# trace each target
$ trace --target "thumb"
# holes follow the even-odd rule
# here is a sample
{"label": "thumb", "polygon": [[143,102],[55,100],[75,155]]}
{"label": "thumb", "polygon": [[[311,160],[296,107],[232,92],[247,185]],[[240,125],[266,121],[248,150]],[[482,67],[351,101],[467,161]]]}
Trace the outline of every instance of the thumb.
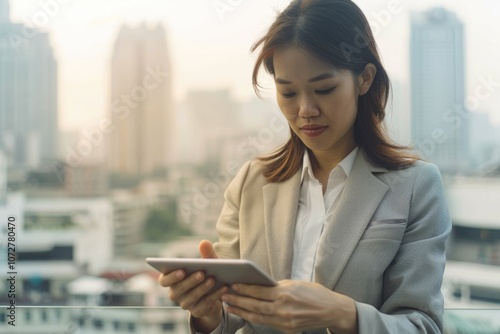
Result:
{"label": "thumb", "polygon": [[202,240],[199,245],[199,250],[202,258],[218,258],[217,254],[215,251],[211,242],[207,240]]}

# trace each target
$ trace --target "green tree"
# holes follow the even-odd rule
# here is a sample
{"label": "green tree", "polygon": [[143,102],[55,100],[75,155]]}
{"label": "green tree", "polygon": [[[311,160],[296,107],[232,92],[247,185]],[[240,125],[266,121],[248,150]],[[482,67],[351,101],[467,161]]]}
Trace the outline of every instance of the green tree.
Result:
{"label": "green tree", "polygon": [[146,242],[162,242],[176,239],[178,237],[191,235],[191,232],[189,228],[180,224],[177,219],[177,205],[176,201],[171,201],[166,207],[155,207],[150,210],[144,228],[144,237]]}

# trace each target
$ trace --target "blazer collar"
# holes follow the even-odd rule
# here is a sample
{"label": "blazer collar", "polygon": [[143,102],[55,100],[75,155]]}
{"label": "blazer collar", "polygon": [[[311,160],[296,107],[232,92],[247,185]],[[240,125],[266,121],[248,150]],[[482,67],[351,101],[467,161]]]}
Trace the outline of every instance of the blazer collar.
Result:
{"label": "blazer collar", "polygon": [[265,234],[271,274],[275,280],[289,279],[291,274],[294,233],[299,200],[301,177],[301,172],[299,169],[292,178],[284,182],[276,183],[267,183],[263,188]]}
{"label": "blazer collar", "polygon": [[333,289],[370,220],[389,187],[372,174],[376,172],[380,173],[389,171],[371,163],[362,149],[357,157],[350,175],[347,179],[345,186],[336,208],[335,212],[325,224],[316,257],[315,272],[315,281],[329,288]]}
{"label": "blazer collar", "polygon": [[[371,173],[376,172],[387,172],[387,169],[379,167],[373,164],[366,158],[364,150],[360,148],[337,207],[336,211],[331,220],[326,223],[318,249],[316,260],[315,281],[328,287],[333,288],[371,217],[388,189],[387,185],[382,182]],[[289,279],[291,275],[294,233],[299,199],[301,178],[301,169],[293,177],[284,182],[267,184],[263,187],[265,234],[271,273],[276,280]]]}

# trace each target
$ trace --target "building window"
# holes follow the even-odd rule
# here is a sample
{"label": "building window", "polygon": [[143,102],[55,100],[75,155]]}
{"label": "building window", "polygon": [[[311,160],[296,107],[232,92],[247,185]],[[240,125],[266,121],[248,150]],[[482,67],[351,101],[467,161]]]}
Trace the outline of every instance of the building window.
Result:
{"label": "building window", "polygon": [[44,278],[34,276],[26,279],[22,281],[23,290],[27,295],[31,293],[42,294],[40,295],[49,294],[50,292],[51,282],[47,279],[42,279]]}
{"label": "building window", "polygon": [[25,251],[27,252],[18,252],[18,260],[21,261],[65,261],[63,260],[69,261],[73,260],[73,246],[54,246],[51,250],[35,252]]}
{"label": "building window", "polygon": [[25,319],[27,323],[31,322],[31,312],[27,310],[26,309],[25,315]]}
{"label": "building window", "polygon": [[175,330],[175,323],[162,323],[161,325],[161,329],[165,331],[171,331]]}
{"label": "building window", "polygon": [[47,311],[44,309],[42,309],[41,312],[41,316],[42,322],[47,322],[48,318]]}
{"label": "building window", "polygon": [[1,313],[0,314],[0,323],[5,323],[6,321],[6,316],[3,312]]}
{"label": "building window", "polygon": [[39,215],[41,214],[27,212],[25,216],[25,221],[24,225],[26,230],[55,230],[59,231],[64,230],[69,230],[74,228],[77,226],[72,216],[68,215],[60,214],[62,215],[55,214]]}
{"label": "building window", "polygon": [[93,322],[94,328],[97,329],[103,329],[104,325],[102,320],[98,319],[94,319]]}
{"label": "building window", "polygon": [[113,323],[113,329],[116,331],[120,329],[121,328],[120,323],[121,322],[115,321]]}
{"label": "building window", "polygon": [[128,323],[127,329],[128,327],[128,332],[135,332],[136,328],[135,324],[133,323]]}

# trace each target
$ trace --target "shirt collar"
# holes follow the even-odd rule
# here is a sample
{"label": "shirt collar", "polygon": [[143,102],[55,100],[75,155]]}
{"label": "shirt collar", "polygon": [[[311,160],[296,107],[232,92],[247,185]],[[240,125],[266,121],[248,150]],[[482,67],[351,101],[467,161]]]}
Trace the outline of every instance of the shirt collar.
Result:
{"label": "shirt collar", "polygon": [[313,179],[312,168],[308,152],[308,148],[307,150],[306,148],[303,157],[303,163],[301,177],[301,182],[303,181],[306,174],[307,173],[308,174],[310,179]]}
{"label": "shirt collar", "polygon": [[[353,167],[355,159],[359,150],[359,147],[357,147],[351,151],[337,166],[340,166],[343,170],[347,177],[350,173]],[[312,172],[312,167],[309,155],[307,148],[304,153],[303,159],[303,163],[301,177],[301,182],[302,182],[306,173],[308,174],[310,179],[314,179],[315,178]]]}

